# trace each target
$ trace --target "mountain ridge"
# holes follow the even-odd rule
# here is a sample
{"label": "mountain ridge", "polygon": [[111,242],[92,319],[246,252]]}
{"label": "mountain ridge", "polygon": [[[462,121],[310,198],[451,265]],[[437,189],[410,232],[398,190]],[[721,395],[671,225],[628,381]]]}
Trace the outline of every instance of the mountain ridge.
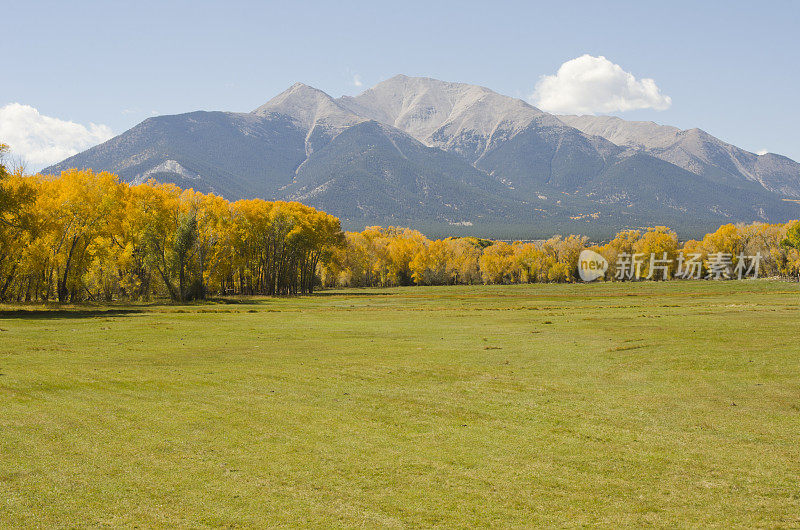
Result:
{"label": "mountain ridge", "polygon": [[300,200],[339,216],[349,228],[388,223],[431,227],[432,233],[464,232],[467,225],[475,235],[505,229],[515,237],[546,235],[562,229],[603,235],[624,228],[675,222],[688,231],[707,229],[723,222],[781,221],[800,216],[800,205],[783,200],[800,197],[800,165],[784,157],[755,155],[702,132],[607,117],[555,116],[522,101],[480,86],[398,75],[356,95],[337,98],[299,82],[249,113],[199,112],[150,118],[122,134],[45,170],[54,173],[74,166],[113,171],[131,183],[151,178],[222,195],[229,199],[252,198]]}
{"label": "mountain ridge", "polygon": [[[760,155],[745,150],[723,141],[698,128],[682,130],[676,127],[661,125],[651,122],[628,121],[612,116],[558,116],[565,123],[586,133],[603,137],[617,145],[640,148],[655,156],[699,175],[714,174],[716,170],[721,170],[731,176],[758,182],[767,189],[800,199],[800,164],[786,157],[772,153]],[[786,175],[792,176],[792,182],[786,183]]]}

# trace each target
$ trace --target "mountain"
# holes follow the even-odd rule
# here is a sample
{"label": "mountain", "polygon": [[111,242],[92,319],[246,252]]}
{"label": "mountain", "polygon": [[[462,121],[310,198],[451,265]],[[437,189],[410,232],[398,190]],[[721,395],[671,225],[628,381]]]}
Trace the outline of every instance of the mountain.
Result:
{"label": "mountain", "polygon": [[538,215],[526,209],[524,204],[508,196],[505,187],[453,154],[427,147],[403,132],[370,120],[346,129],[328,144],[312,154],[302,165],[291,185],[283,190],[282,197],[314,205],[326,211],[346,213],[347,221],[359,220],[363,224],[406,224],[414,220],[456,225],[490,220],[526,218],[531,223]]}
{"label": "mountain", "polygon": [[205,192],[213,192],[232,199],[271,196],[279,188],[287,183],[287,178],[305,159],[305,132],[296,126],[291,117],[278,115],[266,119],[250,114],[199,111],[185,114],[150,118],[122,134],[47,169],[42,173],[51,173],[74,167],[111,171],[119,175],[123,181],[139,183],[152,178]]}
{"label": "mountain", "polygon": [[784,157],[749,153],[698,130],[683,131],[671,127],[607,117],[550,115],[524,102],[479,86],[397,75],[356,96],[336,98],[299,82],[250,113],[200,112],[150,118],[117,137],[44,170],[51,173],[77,166],[116,172],[124,181],[141,182],[151,178],[222,195],[231,200],[256,197],[300,201],[339,216],[348,229],[374,224],[412,225],[435,235],[468,234],[527,239],[569,230],[603,238],[622,228],[667,224],[690,236],[726,222],[783,221],[800,217],[800,205],[787,199],[800,197],[800,165]]}
{"label": "mountain", "polygon": [[336,101],[352,112],[403,130],[427,145],[456,151],[474,161],[489,147],[536,122],[542,126],[564,126],[558,119],[520,100],[500,95],[484,87],[458,83],[452,83],[426,78],[416,78],[399,75],[383,82],[355,97],[345,96]]}
{"label": "mountain", "polygon": [[296,126],[305,132],[305,152],[308,157],[314,150],[326,144],[344,130],[355,125],[366,121],[366,119],[350,112],[341,106],[325,93],[319,90],[301,83],[297,83],[287,90],[252,112],[253,115],[270,119],[279,119],[283,117],[290,117]]}
{"label": "mountain", "polygon": [[791,197],[800,198],[800,164],[786,157],[771,153],[757,155],[722,141],[699,129],[682,130],[675,127],[659,125],[652,122],[626,121],[616,117],[604,116],[558,116],[565,123],[587,134],[600,136],[618,145],[639,149],[698,175],[718,180],[746,180],[758,183],[767,189]]}

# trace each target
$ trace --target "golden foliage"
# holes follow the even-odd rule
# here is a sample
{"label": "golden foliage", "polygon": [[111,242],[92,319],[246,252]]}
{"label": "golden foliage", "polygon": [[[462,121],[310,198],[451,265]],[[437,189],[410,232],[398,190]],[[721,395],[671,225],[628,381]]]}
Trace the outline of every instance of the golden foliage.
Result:
{"label": "golden foliage", "polygon": [[242,201],[231,203],[219,197],[154,182],[133,186],[119,182],[115,175],[84,170],[69,170],[56,177],[4,175],[0,184],[3,200],[0,212],[0,299],[77,301],[84,300],[139,299],[163,295],[179,301],[220,293],[283,294],[310,292],[315,288],[317,264],[344,241],[337,218],[301,204],[290,202]]}
{"label": "golden foliage", "polygon": [[339,219],[296,202],[246,200],[230,203],[223,198],[152,181],[141,185],[122,184],[114,174],[71,169],[58,176],[23,176],[20,171],[10,174],[0,165],[0,300],[69,302],[87,300],[144,299],[162,295],[181,301],[217,294],[288,294],[312,292],[316,285],[351,286],[436,285],[487,283],[574,282],[579,278],[577,267],[580,252],[588,247],[603,255],[610,264],[605,280],[614,279],[616,259],[624,253],[640,256],[643,276],[647,276],[651,260],[667,260],[674,264],[653,279],[672,278],[677,254],[698,254],[708,267],[709,256],[721,252],[731,255],[734,264],[743,256],[761,255],[760,276],[787,276],[800,274],[800,223],[778,224],[724,225],[698,241],[690,240],[681,245],[675,232],[666,227],[622,231],[605,244],[589,246],[587,238],[573,235],[532,242],[493,241],[468,237],[431,240],[414,229],[395,227],[369,227],[360,232],[341,233]]}

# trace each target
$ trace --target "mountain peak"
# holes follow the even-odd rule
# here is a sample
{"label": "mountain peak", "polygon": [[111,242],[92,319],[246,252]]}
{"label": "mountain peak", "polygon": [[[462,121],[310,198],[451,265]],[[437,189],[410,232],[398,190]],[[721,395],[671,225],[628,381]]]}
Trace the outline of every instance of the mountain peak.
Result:
{"label": "mountain peak", "polygon": [[466,134],[488,140],[497,130],[518,131],[526,127],[536,118],[548,124],[564,126],[558,120],[519,99],[500,95],[485,87],[464,83],[448,82],[426,77],[411,77],[401,74],[386,80],[354,97],[345,96],[336,101],[343,107],[356,114],[399,128],[428,145],[438,145],[437,137]]}
{"label": "mountain peak", "polygon": [[384,81],[385,82],[395,80],[402,80],[407,79],[410,77],[404,74],[397,74],[393,76]]}
{"label": "mountain peak", "polygon": [[331,136],[352,125],[365,121],[365,119],[344,108],[325,92],[302,83],[296,83],[286,90],[252,112],[252,114],[263,117],[278,114],[291,117],[310,135],[316,129],[321,129],[324,134]]}

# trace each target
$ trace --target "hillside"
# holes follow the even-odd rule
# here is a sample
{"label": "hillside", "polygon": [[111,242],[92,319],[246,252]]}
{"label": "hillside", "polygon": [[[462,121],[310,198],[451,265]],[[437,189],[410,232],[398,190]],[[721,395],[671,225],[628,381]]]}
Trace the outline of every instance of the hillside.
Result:
{"label": "hillside", "polygon": [[783,221],[800,217],[800,206],[788,199],[800,198],[800,164],[775,154],[755,155],[717,139],[698,129],[687,130],[609,117],[550,115],[517,98],[503,96],[481,86],[397,75],[354,97],[332,98],[323,91],[298,83],[250,113],[199,112],[148,119],[117,137],[44,170],[52,173],[73,167],[112,171],[128,182],[142,182],[151,178],[222,195],[231,200],[251,198],[298,200],[339,216],[348,229],[388,223],[419,226],[435,235],[468,234],[531,238],[569,230],[603,238],[622,228],[668,224],[690,236],[726,222]]}

